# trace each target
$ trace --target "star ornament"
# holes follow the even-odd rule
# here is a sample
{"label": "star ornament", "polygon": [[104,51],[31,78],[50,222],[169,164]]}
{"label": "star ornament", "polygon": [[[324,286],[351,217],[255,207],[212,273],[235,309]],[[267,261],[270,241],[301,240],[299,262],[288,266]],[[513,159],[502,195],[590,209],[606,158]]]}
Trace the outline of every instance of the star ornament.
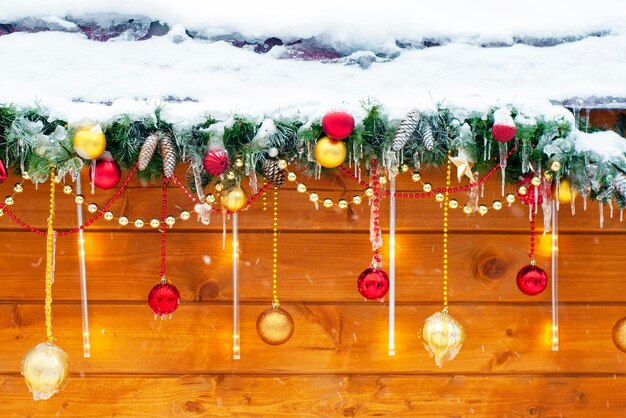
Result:
{"label": "star ornament", "polygon": [[472,182],[475,180],[472,171],[473,163],[468,161],[468,156],[462,151],[460,151],[457,157],[449,157],[450,161],[457,167],[457,177],[459,181],[466,175]]}

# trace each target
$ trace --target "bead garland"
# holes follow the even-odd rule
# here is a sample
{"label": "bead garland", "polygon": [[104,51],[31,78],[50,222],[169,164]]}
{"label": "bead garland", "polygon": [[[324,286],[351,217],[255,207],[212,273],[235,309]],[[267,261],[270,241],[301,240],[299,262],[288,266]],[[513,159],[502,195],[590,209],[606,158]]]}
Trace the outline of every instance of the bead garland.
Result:
{"label": "bead garland", "polygon": [[443,208],[443,312],[447,314],[448,310],[448,291],[447,293],[448,285],[448,224],[449,198],[451,179],[451,163],[448,158],[446,169],[446,185],[444,193]]}
{"label": "bead garland", "polygon": [[168,196],[167,194],[169,179],[168,177],[163,176],[162,189],[162,206],[160,230],[161,232],[161,253],[160,276],[162,281],[165,281],[166,267],[166,254],[167,234],[168,219],[170,218],[167,213],[167,202]]}
{"label": "bead garland", "polygon": [[46,253],[45,291],[45,303],[44,307],[45,315],[45,323],[47,340],[52,343],[54,339],[52,328],[52,287],[54,280],[54,258],[55,248],[54,250],[56,235],[53,226],[55,211],[55,185],[56,167],[52,166],[50,174],[50,199],[49,216],[47,222]]}
{"label": "bead garland", "polygon": [[273,247],[272,270],[272,307],[276,308],[280,306],[277,290],[278,269],[278,190],[275,186],[273,189]]}
{"label": "bead garland", "polygon": [[[373,225],[375,237],[373,242],[379,242],[381,237],[381,232],[379,220],[380,193],[379,182],[379,178],[376,174],[377,170],[377,162],[375,159],[371,159],[371,180],[373,192],[372,210],[373,216]],[[382,258],[378,246],[375,246],[373,258],[375,267],[382,265]]]}
{"label": "bead garland", "polygon": [[[371,197],[374,195],[374,191],[371,187],[367,187],[362,194],[355,194],[350,200],[340,199],[336,203],[330,198],[323,198],[322,203],[323,207],[328,209],[336,206],[342,209],[347,209],[350,204],[356,205],[360,205],[365,197]],[[300,193],[305,193],[309,196],[309,200],[316,205],[320,200],[319,193],[315,192],[310,192],[305,184],[301,182],[296,185],[296,190]],[[297,179],[296,173],[288,171],[287,180],[294,183]],[[355,179],[360,185],[365,186],[368,184],[364,181],[360,181]],[[341,170],[345,172],[345,168],[341,167]],[[345,174],[353,176],[350,172]]]}
{"label": "bead garland", "polygon": [[536,216],[535,209],[534,205],[531,205],[531,209],[530,232],[530,249],[529,253],[530,265],[535,265],[534,253],[535,251],[535,222]]}

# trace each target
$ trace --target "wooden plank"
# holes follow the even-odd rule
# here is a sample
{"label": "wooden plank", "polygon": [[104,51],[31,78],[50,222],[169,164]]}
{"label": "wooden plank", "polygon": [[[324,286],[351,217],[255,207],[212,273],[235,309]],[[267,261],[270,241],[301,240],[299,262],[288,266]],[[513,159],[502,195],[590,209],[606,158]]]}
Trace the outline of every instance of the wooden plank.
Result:
{"label": "wooden plank", "polygon": [[[550,310],[548,306],[521,305],[517,306],[495,304],[451,306],[451,314],[465,327],[467,339],[457,358],[439,369],[424,350],[418,332],[424,319],[441,307],[434,305],[406,305],[397,308],[396,357],[387,356],[387,307],[377,302],[353,304],[282,304],[294,316],[295,332],[291,340],[281,347],[263,344],[256,334],[255,324],[258,315],[271,304],[245,304],[241,310],[241,360],[232,360],[232,311],[229,303],[183,304],[169,321],[154,320],[147,304],[92,304],[90,312],[92,359],[82,359],[81,319],[79,304],[57,304],[54,308],[54,327],[58,342],[71,356],[74,373],[94,373],[243,374],[353,374],[439,374],[443,373],[522,374],[626,374],[626,355],[614,346],[611,339],[611,330],[615,322],[626,314],[626,305],[562,305],[560,310],[561,350],[553,353],[550,348]],[[45,338],[42,305],[1,304],[0,309],[0,373],[18,373],[20,360],[25,352]]]}
{"label": "wooden plank", "polygon": [[[326,233],[281,233],[279,244],[280,295],[285,302],[338,302],[363,300],[356,290],[356,278],[371,260],[371,250],[367,233],[327,234]],[[490,301],[505,302],[550,301],[549,289],[534,299],[522,294],[514,282],[518,270],[528,262],[528,237],[524,234],[451,234],[449,241],[450,263],[450,299],[456,302]],[[149,290],[158,281],[160,244],[159,237],[153,234],[119,233],[86,233],[86,245],[89,299],[93,301],[144,301]],[[582,235],[561,235],[560,252],[560,297],[562,301],[594,302],[605,301],[623,301],[626,287],[622,272],[625,256],[624,235]],[[226,251],[222,250],[222,234],[185,232],[168,234],[168,276],[179,288],[184,302],[197,301],[230,300],[232,296],[232,267],[229,241]],[[397,235],[397,298],[399,302],[438,302],[441,294],[441,250],[439,234],[407,234]],[[44,238],[29,234],[0,233],[0,265],[9,275],[0,288],[0,300],[43,300],[44,261]],[[242,232],[240,239],[241,282],[240,299],[246,301],[265,301],[271,296],[271,236],[267,233]],[[55,291],[55,300],[80,300],[76,239],[58,241]],[[549,246],[539,245],[537,261],[549,273],[550,262]],[[387,264],[386,248],[382,249]]]}
{"label": "wooden plank", "polygon": [[181,417],[204,416],[288,417],[297,416],[337,417],[363,416],[462,417],[470,416],[493,417],[542,417],[571,416],[616,417],[626,415],[626,401],[623,395],[626,378],[569,376],[550,377],[540,376],[415,376],[408,377],[390,376],[301,376],[259,377],[220,375],[214,376],[138,377],[133,376],[72,378],[66,388],[48,401],[33,402],[22,379],[16,376],[0,376],[3,401],[0,405],[0,415],[16,417],[52,416],[75,417]]}
{"label": "wooden plank", "polygon": [[[369,226],[369,207],[365,203],[350,210],[315,208],[305,195],[296,192],[291,182],[280,193],[280,230],[356,230],[365,231]],[[451,211],[450,229],[476,232],[510,230],[527,231],[529,227],[528,208],[518,202],[499,211],[490,210],[486,216],[464,214],[461,209],[468,200],[466,191],[455,196],[460,203],[459,209]],[[432,199],[398,199],[397,230],[402,231],[427,231],[438,230],[442,223],[442,212],[438,203]],[[562,232],[574,231],[626,231],[626,223],[620,221],[620,211],[614,208],[613,219],[606,205],[604,210],[605,220],[603,229],[599,229],[599,208],[596,202],[590,202],[587,211],[583,210],[582,198],[577,199],[576,216],[572,216],[569,205],[563,205],[560,215],[560,228]],[[131,221],[140,217],[147,223],[150,219],[160,216],[161,189],[153,187],[144,188],[138,184],[120,197],[112,209],[116,215],[127,215]],[[28,185],[25,192],[16,197],[16,203],[12,209],[22,220],[37,228],[45,228],[48,211],[48,192],[44,184],[36,192],[33,185]],[[221,215],[214,215],[210,226],[205,226],[196,221],[192,202],[179,190],[173,189],[169,194],[171,213],[177,216],[182,209],[192,212],[192,220],[177,223],[174,229],[222,231]],[[271,225],[271,211],[264,212],[259,199],[251,208],[240,216],[240,229],[268,229]],[[75,205],[72,197],[59,192],[58,197],[56,227],[60,229],[74,228],[76,224]],[[326,179],[320,182],[322,189],[315,187],[321,198],[331,197],[336,201],[340,198],[350,198],[356,193],[338,182]],[[503,201],[497,181],[491,181],[482,200],[490,208],[495,199]],[[98,229],[135,231],[133,224],[122,228],[115,222],[108,222],[101,219],[88,229]],[[94,197],[85,192],[87,202],[95,202],[103,207],[113,192],[98,190]],[[0,230],[24,231],[5,217],[0,219]],[[383,200],[381,224],[385,229],[388,224],[387,201]],[[407,178],[400,182],[404,189],[414,191],[417,187]],[[0,190],[0,195],[9,194],[11,183],[9,179]],[[441,183],[438,173],[433,184]],[[541,229],[543,225],[540,214],[538,225]],[[312,190],[316,183],[310,180],[309,184]],[[86,220],[88,215],[85,209]]]}

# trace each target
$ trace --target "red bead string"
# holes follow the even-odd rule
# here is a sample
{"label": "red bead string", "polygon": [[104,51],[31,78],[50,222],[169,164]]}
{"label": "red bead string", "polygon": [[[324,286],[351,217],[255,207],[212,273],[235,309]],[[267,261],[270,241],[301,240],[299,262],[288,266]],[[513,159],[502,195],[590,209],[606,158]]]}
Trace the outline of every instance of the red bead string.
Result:
{"label": "red bead string", "polygon": [[[501,162],[498,162],[495,167],[488,171],[486,175],[475,183],[471,183],[463,186],[447,188],[447,193],[454,193],[463,191],[467,191],[482,185],[495,173],[496,173],[501,166]],[[418,192],[414,193],[398,192],[394,193],[396,198],[428,198],[437,193],[442,193],[446,192],[446,187],[442,188],[437,188],[434,193],[432,192]],[[358,180],[357,176],[351,173],[351,171],[342,166],[339,166],[340,171],[361,185],[365,185],[365,182]],[[505,159],[505,163],[517,148],[513,147],[508,153]],[[382,193],[385,197],[389,197],[391,193],[388,190]]]}
{"label": "red bead string", "polygon": [[[78,227],[65,231],[57,231],[57,236],[61,237],[70,235],[78,232],[79,230],[87,228],[100,218],[115,202],[120,196],[123,191],[125,191],[130,181],[135,174],[138,168],[138,162],[131,170],[121,186],[103,208],[99,210],[92,218],[90,218]],[[33,227],[21,219],[10,210],[8,206],[3,203],[0,203],[0,208],[9,218],[13,222],[27,230],[42,236],[46,236],[47,232]]]}
{"label": "red bead string", "polygon": [[[377,174],[377,162],[375,159],[371,159],[371,186],[374,192],[373,199],[372,208],[374,220],[373,221],[375,237],[374,242],[379,241],[381,236],[381,231],[379,222],[380,192],[379,178]],[[380,254],[379,248],[374,249],[374,255],[373,257],[376,263],[381,264],[382,262],[382,258]]]}
{"label": "red bead string", "polygon": [[530,205],[531,214],[530,229],[530,245],[529,258],[532,265],[534,263],[535,241],[535,223],[536,215],[535,210],[536,206],[534,204]]}
{"label": "red bead string", "polygon": [[[193,194],[189,188],[180,181],[174,173],[171,178],[183,191],[190,200],[195,203],[199,203],[199,201]],[[267,183],[260,190],[247,200],[246,204],[240,211],[246,210],[260,197],[270,188],[271,184]],[[222,214],[224,212],[219,208],[215,208],[211,207],[211,212],[218,214]],[[226,214],[230,215],[234,212],[228,211],[227,210]]]}
{"label": "red bead string", "polygon": [[167,217],[167,205],[168,197],[167,193],[168,185],[170,178],[163,176],[162,189],[162,196],[161,231],[161,263],[160,274],[161,280],[165,280],[166,266],[166,257],[167,235],[166,237],[167,229],[166,219]]}

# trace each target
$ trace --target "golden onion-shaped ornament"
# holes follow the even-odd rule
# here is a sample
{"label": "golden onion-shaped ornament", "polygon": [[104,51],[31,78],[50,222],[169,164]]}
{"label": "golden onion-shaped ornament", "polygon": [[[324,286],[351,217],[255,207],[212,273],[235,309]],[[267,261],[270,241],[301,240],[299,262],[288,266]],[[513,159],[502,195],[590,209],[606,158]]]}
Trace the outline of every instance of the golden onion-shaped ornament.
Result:
{"label": "golden onion-shaped ornament", "polygon": [[220,203],[223,209],[231,212],[235,212],[243,208],[246,204],[247,197],[243,189],[240,186],[236,185],[223,190],[220,194]]}
{"label": "golden onion-shaped ornament", "polygon": [[460,350],[465,339],[465,332],[463,326],[457,321],[445,312],[437,312],[425,320],[422,326],[421,335],[426,351],[434,358],[437,366],[442,368],[442,362],[454,359]]}
{"label": "golden onion-shaped ornament", "polygon": [[69,377],[70,371],[69,357],[61,348],[50,342],[45,342],[39,344],[27,352],[24,356],[21,363],[21,373],[24,377],[29,390],[32,394],[34,400],[47,400],[64,387]]}

